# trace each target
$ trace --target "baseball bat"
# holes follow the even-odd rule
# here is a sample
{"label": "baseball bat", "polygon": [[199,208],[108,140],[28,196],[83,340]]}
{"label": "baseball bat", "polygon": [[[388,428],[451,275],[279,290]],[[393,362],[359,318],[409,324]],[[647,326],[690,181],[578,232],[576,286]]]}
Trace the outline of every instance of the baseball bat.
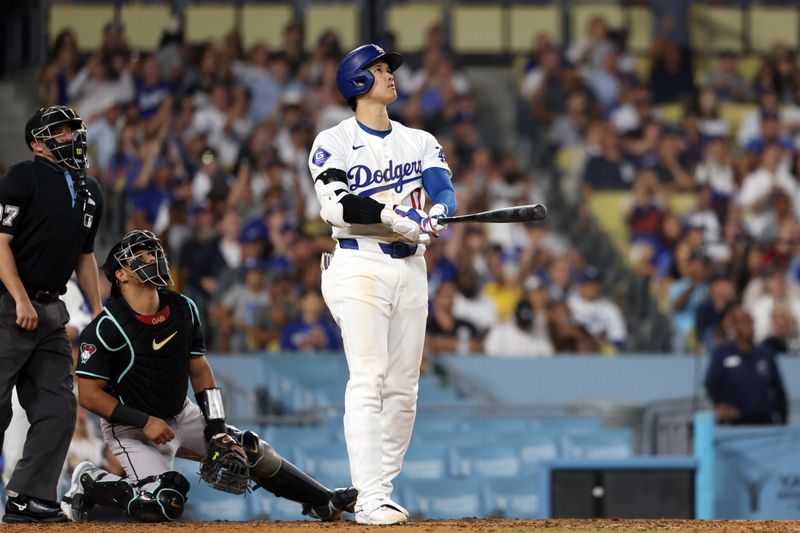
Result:
{"label": "baseball bat", "polygon": [[547,215],[547,211],[544,205],[539,204],[496,209],[478,213],[440,218],[439,222],[444,224],[466,222],[505,223],[519,222],[538,221],[544,220]]}

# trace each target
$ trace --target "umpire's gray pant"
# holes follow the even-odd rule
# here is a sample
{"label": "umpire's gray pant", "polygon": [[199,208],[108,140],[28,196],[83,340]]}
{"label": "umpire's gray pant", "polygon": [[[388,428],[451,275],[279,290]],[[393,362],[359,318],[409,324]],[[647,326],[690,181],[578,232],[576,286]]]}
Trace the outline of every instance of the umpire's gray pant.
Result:
{"label": "umpire's gray pant", "polygon": [[74,430],[76,415],[76,400],[73,392],[72,357],[69,343],[64,326],[69,318],[64,304],[60,300],[49,304],[32,303],[38,314],[38,328],[32,331],[24,331],[16,325],[16,305],[10,293],[4,292],[0,296],[0,450],[5,431],[11,420],[11,391],[16,384],[20,404],[26,412],[30,425],[22,455],[7,486],[8,490],[28,496],[53,501],[57,500],[57,485]]}

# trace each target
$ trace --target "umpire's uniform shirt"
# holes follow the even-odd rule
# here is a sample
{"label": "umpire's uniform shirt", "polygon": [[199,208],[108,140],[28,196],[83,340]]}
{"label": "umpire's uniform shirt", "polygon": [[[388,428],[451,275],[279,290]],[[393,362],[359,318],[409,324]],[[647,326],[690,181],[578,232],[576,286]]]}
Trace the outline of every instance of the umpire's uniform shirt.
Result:
{"label": "umpire's uniform shirt", "polygon": [[92,253],[95,235],[102,215],[102,199],[98,183],[93,178],[86,178],[87,191],[81,191],[69,173],[48,159],[38,158],[12,166],[0,180],[0,232],[13,235],[10,245],[20,278],[38,315],[38,328],[27,332],[16,325],[16,304],[10,293],[0,283],[0,434],[4,435],[12,415],[10,398],[14,386],[31,425],[23,453],[7,486],[9,490],[31,497],[55,501],[57,484],[73,433],[76,414],[76,401],[73,391],[71,350],[64,326],[68,319],[66,308],[58,297],[66,291],[66,285],[82,253]]}

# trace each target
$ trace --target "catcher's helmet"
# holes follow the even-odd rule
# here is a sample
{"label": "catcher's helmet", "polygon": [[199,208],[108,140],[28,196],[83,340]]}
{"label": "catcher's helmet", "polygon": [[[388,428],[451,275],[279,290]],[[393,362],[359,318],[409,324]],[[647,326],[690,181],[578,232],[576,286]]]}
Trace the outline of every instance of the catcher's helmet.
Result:
{"label": "catcher's helmet", "polygon": [[365,69],[381,58],[386,61],[392,73],[401,66],[403,60],[401,55],[395,52],[386,52],[376,44],[367,44],[357,48],[346,55],[340,63],[337,72],[337,87],[344,98],[350,103],[352,98],[365,94],[370,90],[374,82],[374,75]]}
{"label": "catcher's helmet", "polygon": [[[86,128],[82,119],[74,110],[67,106],[53,106],[37,110],[26,124],[25,131],[26,146],[33,151],[31,144],[34,140],[43,143],[50,151],[58,163],[70,169],[77,170],[84,170],[88,165]],[[58,135],[57,127],[61,125],[66,125],[73,131],[70,139],[62,143],[55,141]]]}
{"label": "catcher's helmet", "polygon": [[[123,268],[136,274],[142,282],[149,282],[157,286],[167,286],[173,284],[168,261],[161,241],[151,231],[143,230],[133,230],[125,235],[122,240],[112,247],[103,265],[102,269],[114,288],[117,288],[115,273],[118,269]],[[143,254],[151,254],[155,260],[149,261],[142,258]]]}

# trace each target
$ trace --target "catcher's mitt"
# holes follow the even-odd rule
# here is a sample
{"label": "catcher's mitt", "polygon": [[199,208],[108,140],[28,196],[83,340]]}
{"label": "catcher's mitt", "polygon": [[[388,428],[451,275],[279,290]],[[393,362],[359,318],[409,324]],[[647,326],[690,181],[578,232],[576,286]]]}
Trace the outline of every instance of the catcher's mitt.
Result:
{"label": "catcher's mitt", "polygon": [[249,469],[246,454],[234,438],[224,433],[214,435],[209,443],[208,448],[208,453],[201,465],[200,474],[201,479],[217,490],[239,495],[247,492],[249,481]]}

